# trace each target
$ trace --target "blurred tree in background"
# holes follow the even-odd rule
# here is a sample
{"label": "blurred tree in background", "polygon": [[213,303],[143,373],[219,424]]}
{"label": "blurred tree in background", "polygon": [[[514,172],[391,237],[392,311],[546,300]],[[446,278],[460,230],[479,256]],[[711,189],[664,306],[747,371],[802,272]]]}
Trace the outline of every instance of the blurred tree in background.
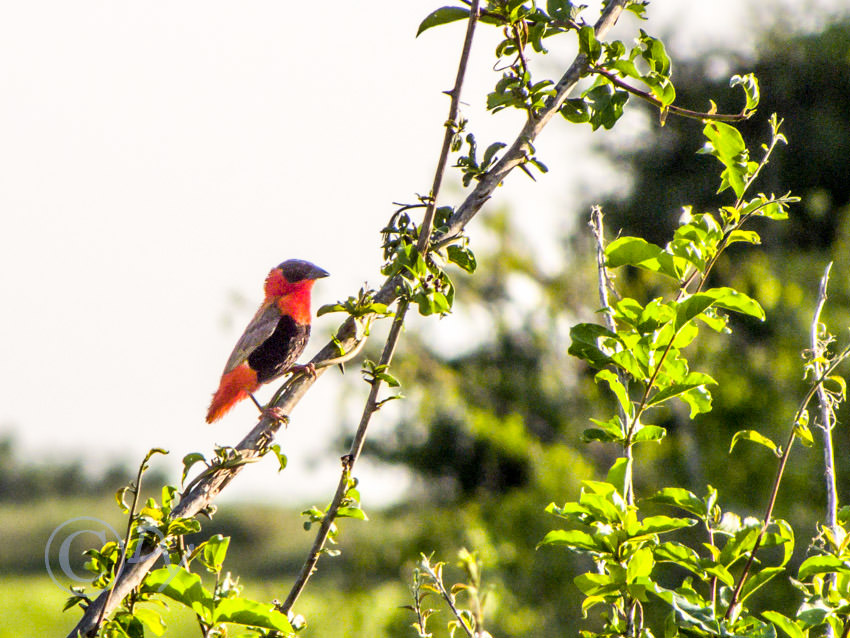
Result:
{"label": "blurred tree in background", "polygon": [[[489,255],[479,253],[479,276],[458,279],[472,347],[458,354],[438,351],[425,340],[408,339],[397,373],[415,393],[392,437],[370,442],[372,454],[385,462],[402,464],[421,477],[425,499],[462,510],[480,537],[443,540],[447,552],[453,543],[487,548],[482,540],[499,539],[499,547],[484,559],[497,575],[497,588],[515,598],[509,605],[513,619],[524,606],[540,635],[548,635],[542,617],[554,627],[576,619],[577,610],[563,604],[573,587],[562,554],[533,548],[550,524],[541,510],[551,499],[577,492],[578,481],[603,474],[612,459],[599,457],[601,445],[581,443],[580,435],[602,399],[592,379],[594,371],[567,357],[568,327],[579,318],[592,321],[599,306],[593,240],[583,224],[564,243],[564,272],[549,274],[538,269],[530,242],[524,240],[506,215],[488,218],[497,246]],[[726,506],[754,513],[762,506],[775,470],[755,447],[737,447],[733,463],[728,451],[733,432],[752,426],[770,432],[776,418],[790,419],[804,390],[800,361],[824,264],[836,261],[826,321],[835,326],[848,325],[850,295],[847,215],[850,196],[850,21],[817,34],[783,37],[775,33],[765,35],[758,59],[732,72],[755,72],[763,91],[758,114],[740,127],[746,139],[764,138],[770,113],[779,113],[790,144],[772,159],[759,183],[764,191],[791,191],[803,198],[787,223],[754,225],[764,239],[764,251],[730,251],[715,268],[712,284],[731,286],[761,301],[768,315],[766,323],[735,316],[732,335],[711,335],[699,340],[690,356],[695,368],[710,370],[718,381],[713,411],[691,422],[684,407],[671,409],[659,424],[669,429],[668,439],[655,449],[643,447],[636,476],[657,486],[661,477],[696,491],[722,477]],[[704,168],[712,159],[697,153],[703,142],[701,125],[671,116],[663,127],[654,124],[638,148],[604,147],[604,151],[637,185],[624,197],[602,202],[610,238],[621,230],[664,246],[687,205],[697,214],[720,206],[724,200],[713,196],[715,176]],[[816,447],[797,456],[778,507],[793,525],[822,518],[824,496],[821,484],[812,481],[822,460]],[[720,112],[736,112],[740,96],[712,78],[704,63],[676,67],[678,102],[701,110],[715,98]],[[632,298],[653,298],[658,279],[634,269],[621,284]],[[839,473],[847,469],[847,436],[838,434]],[[531,628],[499,626],[508,636]],[[587,201],[580,214],[585,217],[594,201]]]}

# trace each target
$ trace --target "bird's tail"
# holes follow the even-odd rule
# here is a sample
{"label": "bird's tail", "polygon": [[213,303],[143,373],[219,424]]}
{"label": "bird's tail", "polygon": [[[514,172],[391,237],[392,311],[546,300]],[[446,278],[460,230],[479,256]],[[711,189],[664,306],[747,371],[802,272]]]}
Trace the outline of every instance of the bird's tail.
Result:
{"label": "bird's tail", "polygon": [[249,393],[254,392],[260,385],[257,379],[257,372],[244,363],[223,375],[218,390],[214,395],[206,417],[207,423],[213,423],[223,416],[238,402],[248,397]]}

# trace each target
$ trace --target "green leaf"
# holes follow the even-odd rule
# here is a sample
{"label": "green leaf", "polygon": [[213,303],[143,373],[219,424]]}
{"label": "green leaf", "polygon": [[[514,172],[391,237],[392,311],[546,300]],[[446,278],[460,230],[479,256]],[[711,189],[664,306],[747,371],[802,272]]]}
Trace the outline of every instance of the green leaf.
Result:
{"label": "green leaf", "polygon": [[719,287],[707,290],[702,293],[713,297],[716,305],[722,308],[751,316],[764,321],[766,316],[764,311],[758,302],[747,295],[734,289],[726,287]]}
{"label": "green leaf", "polygon": [[828,573],[835,573],[850,574],[850,567],[847,562],[831,555],[820,555],[807,558],[800,566],[798,573],[798,579],[803,580],[817,574]]}
{"label": "green leaf", "polygon": [[703,373],[691,372],[680,381],[667,386],[652,395],[647,402],[647,406],[657,405],[672,398],[683,394],[693,389],[710,384],[718,384],[713,378]]}
{"label": "green leaf", "polygon": [[205,462],[206,458],[203,454],[196,452],[187,454],[183,458],[183,471],[181,479],[181,483],[184,483],[191,468],[198,462]]}
{"label": "green leaf", "polygon": [[755,430],[740,430],[734,434],[728,453],[731,453],[738,441],[743,440],[750,441],[766,447],[778,455],[779,451],[777,444],[767,437]]}
{"label": "green leaf", "polygon": [[169,522],[167,530],[167,535],[172,536],[179,536],[198,532],[201,528],[200,522],[193,518],[177,518]]}
{"label": "green leaf", "polygon": [[642,520],[636,529],[636,533],[632,535],[634,537],[652,534],[659,534],[693,526],[698,521],[688,518],[674,518],[661,515],[647,517]]}
{"label": "green leaf", "polygon": [[279,466],[277,471],[279,472],[285,469],[288,463],[288,459],[286,455],[281,452],[281,448],[279,444],[273,444],[268,447],[268,451],[271,451],[275,456],[278,461]]}
{"label": "green leaf", "polygon": [[737,531],[726,543],[722,549],[718,557],[717,562],[728,568],[742,556],[751,550],[754,546],[757,537],[759,533],[759,528],[755,527],[749,527]]}
{"label": "green leaf", "polygon": [[156,636],[163,636],[167,627],[159,613],[155,610],[136,606],[133,611],[133,615],[148,629]]}
{"label": "green leaf", "polygon": [[645,425],[638,430],[633,436],[632,441],[636,443],[643,442],[660,441],[666,436],[667,432],[666,428],[654,425]]}
{"label": "green leaf", "polygon": [[221,572],[229,545],[230,537],[226,537],[220,534],[216,534],[209,539],[204,544],[201,560],[205,567],[210,571],[216,573]]}
{"label": "green leaf", "polygon": [[677,331],[693,319],[701,314],[715,303],[715,299],[710,295],[703,293],[696,293],[679,302],[676,306],[676,315],[675,328]]}
{"label": "green leaf", "polygon": [[742,602],[770,580],[779,574],[785,571],[783,567],[766,567],[756,572],[751,574],[745,582],[740,595],[740,601]]}
{"label": "green leaf", "polygon": [[220,599],[216,606],[214,623],[221,623],[225,622],[279,631],[288,634],[293,634],[294,630],[286,615],[274,609],[270,604],[237,597]]}
{"label": "green leaf", "polygon": [[469,18],[470,12],[468,8],[458,7],[446,6],[437,9],[427,16],[420,24],[417,31],[416,36],[431,28],[445,24]]}
{"label": "green leaf", "polygon": [[369,520],[365,513],[361,508],[357,507],[340,507],[336,513],[337,518],[344,518],[344,517],[357,519],[360,520]]}
{"label": "green leaf", "polygon": [[737,229],[731,232],[727,241],[727,245],[738,242],[745,242],[750,244],[757,245],[761,243],[761,239],[758,233],[754,231],[749,231]]}
{"label": "green leaf", "polygon": [[[579,503],[590,511],[599,520],[608,523],[620,522],[623,513],[612,501],[612,500],[604,495],[592,493],[583,490],[579,499]],[[612,493],[616,491],[614,486],[610,486]]]}
{"label": "green leaf", "polygon": [[666,589],[656,584],[654,593],[667,603],[675,612],[678,620],[684,628],[689,626],[698,628],[709,635],[722,635],[719,624],[715,617],[713,606],[706,602],[700,604],[691,600],[687,597],[676,591]]}
{"label": "green leaf", "polygon": [[703,132],[708,141],[703,152],[711,154],[718,158],[726,167],[722,174],[722,181],[719,193],[730,185],[738,198],[743,195],[749,173],[749,165],[745,143],[739,131],[730,125],[715,121],[710,121],[705,126]]}
{"label": "green leaf", "polygon": [[605,252],[608,266],[614,268],[629,265],[661,274],[676,280],[680,278],[682,273],[676,262],[676,258],[658,246],[638,237],[621,237],[610,243],[606,248]]}
{"label": "green leaf", "polygon": [[606,368],[596,374],[595,379],[597,384],[602,381],[607,382],[612,392],[618,400],[619,404],[627,418],[630,419],[634,416],[634,408],[632,403],[629,398],[627,389],[619,380],[616,374]]}
{"label": "green leaf", "polygon": [[602,52],[602,46],[596,38],[594,28],[588,24],[580,28],[578,36],[579,38],[579,51],[588,57],[591,62],[595,62],[600,56]]}
{"label": "green leaf", "polygon": [[585,361],[595,367],[601,367],[610,362],[610,356],[602,349],[605,341],[613,340],[612,344],[617,342],[617,335],[601,325],[589,323],[583,323],[573,326],[570,331],[571,344],[568,350],[569,354]]}
{"label": "green leaf", "polygon": [[730,80],[730,87],[741,86],[746,94],[746,105],[744,110],[747,112],[754,111],[758,106],[760,99],[760,91],[757,77],[752,73],[745,75],[734,75]]}
{"label": "green leaf", "polygon": [[604,551],[604,547],[591,535],[585,532],[578,530],[552,530],[537,544],[537,548],[547,545],[564,545],[579,550],[598,552]]}
{"label": "green leaf", "polygon": [[615,416],[607,421],[603,421],[591,418],[590,421],[601,427],[598,428],[590,428],[583,431],[582,438],[583,442],[598,441],[606,442],[617,441],[621,441],[625,436],[623,427],[620,421],[619,417]]}
{"label": "green leaf", "polygon": [[806,633],[798,626],[794,620],[790,619],[778,612],[774,611],[766,611],[762,613],[763,617],[780,629],[790,638],[806,638]]}
{"label": "green leaf", "polygon": [[678,507],[701,518],[705,517],[707,513],[707,507],[705,502],[693,493],[683,488],[671,487],[667,487],[661,489],[654,495],[644,500],[656,503],[671,505]]}
{"label": "green leaf", "polygon": [[607,482],[615,486],[622,497],[624,492],[624,488],[626,484],[626,479],[631,473],[632,460],[621,456],[612,465],[607,474],[606,478]]}
{"label": "green leaf", "polygon": [[689,417],[692,419],[699,414],[703,413],[707,413],[711,411],[712,403],[712,399],[711,394],[705,386],[700,386],[684,392],[677,397],[690,407]]}
{"label": "green leaf", "polygon": [[673,563],[690,571],[699,577],[703,577],[703,570],[700,565],[700,557],[694,550],[687,546],[680,543],[670,541],[658,544],[653,551],[656,562],[668,562]]}
{"label": "green leaf", "polygon": [[151,571],[143,583],[148,592],[161,594],[185,605],[208,622],[212,620],[213,599],[212,594],[204,588],[198,575],[189,572],[181,567],[171,565],[167,567]]}
{"label": "green leaf", "polygon": [[580,124],[589,122],[591,118],[591,113],[590,108],[586,102],[580,98],[572,98],[564,101],[559,112],[567,121]]}
{"label": "green leaf", "polygon": [[627,567],[626,579],[628,583],[632,583],[641,578],[648,578],[651,574],[655,562],[652,549],[648,547],[642,547],[635,552],[630,558]]}
{"label": "green leaf", "polygon": [[585,573],[574,578],[573,581],[582,593],[588,596],[610,595],[618,592],[622,584],[614,580],[611,575],[594,573]]}
{"label": "green leaf", "polygon": [[473,273],[477,266],[476,260],[474,254],[468,248],[455,245],[450,245],[447,249],[447,256],[449,261],[457,265],[468,273]]}

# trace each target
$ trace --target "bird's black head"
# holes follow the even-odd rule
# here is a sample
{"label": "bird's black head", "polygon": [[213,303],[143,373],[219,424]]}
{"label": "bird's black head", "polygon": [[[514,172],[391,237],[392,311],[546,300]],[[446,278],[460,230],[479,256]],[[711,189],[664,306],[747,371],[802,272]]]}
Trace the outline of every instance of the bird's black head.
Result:
{"label": "bird's black head", "polygon": [[281,263],[278,267],[289,283],[293,283],[304,280],[313,280],[329,276],[329,273],[323,269],[307,261],[298,259],[291,259]]}

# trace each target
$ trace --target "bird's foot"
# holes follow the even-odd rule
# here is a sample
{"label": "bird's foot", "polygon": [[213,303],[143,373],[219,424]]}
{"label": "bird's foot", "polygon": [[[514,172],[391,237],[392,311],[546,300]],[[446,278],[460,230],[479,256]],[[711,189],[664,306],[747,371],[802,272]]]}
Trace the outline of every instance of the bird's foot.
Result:
{"label": "bird's foot", "polygon": [[288,371],[294,375],[300,374],[298,373],[304,374],[314,379],[316,378],[316,370],[315,366],[312,362],[302,365],[294,365],[290,367]]}
{"label": "bird's foot", "polygon": [[282,408],[274,406],[270,406],[262,409],[261,412],[261,416],[275,422],[279,422],[286,426],[290,420],[289,416],[286,414]]}

